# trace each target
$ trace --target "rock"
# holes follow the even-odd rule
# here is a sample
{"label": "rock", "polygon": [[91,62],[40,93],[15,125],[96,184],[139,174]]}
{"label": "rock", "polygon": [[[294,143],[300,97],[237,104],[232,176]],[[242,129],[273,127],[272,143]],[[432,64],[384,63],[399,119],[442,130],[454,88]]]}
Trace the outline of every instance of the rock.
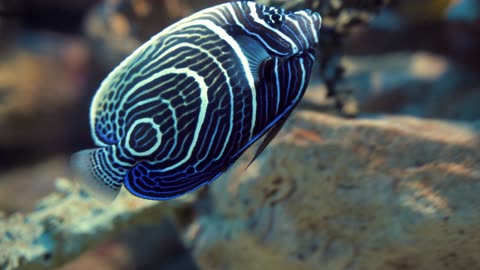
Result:
{"label": "rock", "polygon": [[100,244],[84,253],[78,258],[56,269],[59,270],[69,270],[98,269],[106,270],[125,269],[139,269],[192,270],[196,269],[194,264],[191,258],[185,250],[177,234],[174,226],[169,222],[159,222],[159,224],[145,224],[129,227],[125,232],[121,232],[112,239]]}
{"label": "rock", "polygon": [[426,120],[409,117],[378,116],[365,119],[348,120],[306,111],[295,113],[281,133],[258,159],[246,171],[245,168],[253,154],[253,148],[223,177],[211,185],[203,206],[195,209],[190,222],[183,220],[183,239],[202,269],[349,269],[389,270],[404,269],[480,269],[480,256],[478,249],[480,242],[480,196],[480,122],[467,123]]}
{"label": "rock", "polygon": [[55,157],[37,164],[28,165],[26,164],[0,173],[0,209],[5,212],[9,213],[20,212],[29,212],[33,210],[40,199],[46,196],[56,188],[60,191],[65,189],[63,185],[64,181],[55,181],[56,178],[63,177],[70,175],[70,170],[67,157]]}
{"label": "rock", "polygon": [[[170,213],[170,206],[166,203],[139,199],[129,194],[126,190],[122,191],[114,202],[110,204],[104,204],[89,197],[87,193],[76,188],[71,181],[64,179],[59,179],[59,183],[55,186],[60,189],[41,200],[34,211],[26,214],[16,213],[4,218],[0,218],[0,269],[53,269],[79,256],[80,254],[112,236],[133,228],[137,225],[154,224],[160,224]],[[183,197],[176,202],[188,202]],[[149,239],[158,239],[158,234]]]}

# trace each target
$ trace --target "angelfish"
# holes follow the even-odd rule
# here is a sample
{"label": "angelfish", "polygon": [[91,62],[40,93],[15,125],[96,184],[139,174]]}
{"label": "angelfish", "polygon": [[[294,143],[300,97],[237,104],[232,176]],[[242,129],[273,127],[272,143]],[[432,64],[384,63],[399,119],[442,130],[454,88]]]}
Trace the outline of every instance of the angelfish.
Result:
{"label": "angelfish", "polygon": [[192,191],[212,182],[225,172],[251,144],[264,137],[254,157],[259,155],[280,129],[305,92],[315,58],[314,50],[319,40],[318,36],[321,25],[321,15],[307,10],[292,12],[251,2],[240,1],[226,3],[200,11],[169,26],[138,48],[115,68],[102,82],[91,103],[90,114],[91,135],[97,148],[80,151],[72,156],[72,166],[76,176],[94,196],[105,201],[113,201],[123,185],[135,196],[153,200],[168,200]]}

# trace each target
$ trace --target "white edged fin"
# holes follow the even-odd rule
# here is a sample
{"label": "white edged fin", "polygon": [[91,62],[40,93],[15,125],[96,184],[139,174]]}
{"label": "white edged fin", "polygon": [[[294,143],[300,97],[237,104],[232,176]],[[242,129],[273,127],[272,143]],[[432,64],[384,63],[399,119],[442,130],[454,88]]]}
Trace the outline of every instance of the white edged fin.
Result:
{"label": "white edged fin", "polygon": [[255,81],[259,81],[259,69],[262,65],[261,64],[266,60],[270,58],[270,56],[266,50],[261,43],[254,39],[245,35],[239,35],[235,37],[235,38],[241,49],[247,59],[249,64],[250,70]]}
{"label": "white edged fin", "polygon": [[[120,191],[120,187],[116,187],[108,184],[113,182],[105,171],[103,171],[100,165],[96,161],[95,157],[102,148],[98,148],[96,149],[89,149],[80,151],[72,155],[70,164],[73,171],[75,180],[79,182],[81,187],[84,189],[96,199],[106,203],[112,202],[116,197]],[[103,175],[99,175],[100,172]]]}

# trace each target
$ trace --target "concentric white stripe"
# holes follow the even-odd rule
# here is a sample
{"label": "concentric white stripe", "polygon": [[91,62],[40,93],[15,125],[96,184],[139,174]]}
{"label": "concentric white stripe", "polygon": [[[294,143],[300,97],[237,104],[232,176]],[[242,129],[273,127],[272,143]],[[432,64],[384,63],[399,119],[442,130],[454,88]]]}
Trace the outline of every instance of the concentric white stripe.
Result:
{"label": "concentric white stripe", "polygon": [[211,30],[215,33],[226,42],[227,42],[234,51],[238,58],[239,58],[243,68],[249,87],[251,91],[252,99],[252,117],[250,135],[250,139],[253,135],[253,132],[256,120],[257,103],[256,100],[256,91],[255,84],[252,72],[250,69],[248,61],[242,50],[237,42],[222,28],[218,26],[212,22],[207,20],[197,20],[191,24],[198,24],[203,25]]}
{"label": "concentric white stripe", "polygon": [[[160,130],[160,127],[154,122],[152,118],[140,118],[135,121],[127,132],[125,141],[125,147],[128,148],[129,152],[137,156],[146,156],[150,155],[156,151],[157,151],[159,146],[161,145],[162,139],[162,134]],[[147,151],[141,152],[136,151],[131,145],[129,145],[131,138],[132,133],[137,125],[142,124],[150,124],[155,131],[156,133],[156,141],[154,145],[149,149]]]}
{"label": "concentric white stripe", "polygon": [[[106,148],[102,148],[102,151],[105,157],[110,156],[108,155],[108,151],[112,151],[113,162],[109,162],[106,158],[104,163],[109,167],[105,169],[107,169],[112,172],[113,172],[117,175],[123,175],[125,174],[125,170],[122,166],[131,166],[131,164],[126,163],[119,160],[115,154],[116,148],[115,144],[108,147],[111,147],[110,150],[107,146]],[[121,166],[115,166],[116,164],[121,165]]]}
{"label": "concentric white stripe", "polygon": [[168,167],[162,169],[161,171],[167,171],[175,168],[181,165],[187,161],[191,156],[197,142],[203,123],[205,119],[208,102],[208,87],[205,82],[203,77],[194,71],[187,68],[174,68],[173,67],[164,69],[157,73],[156,73],[149,78],[142,81],[133,88],[129,90],[127,94],[122,99],[121,103],[124,104],[133,93],[143,86],[159,78],[168,74],[185,74],[189,77],[194,78],[199,85],[200,91],[200,98],[201,102],[199,114],[197,123],[192,141],[185,157],[179,162],[175,164]]}
{"label": "concentric white stripe", "polygon": [[[239,21],[241,15],[236,12],[231,2],[222,5],[207,9],[195,14],[172,25],[153,37],[137,49],[110,73],[100,86],[92,102],[90,112],[90,120],[92,137],[98,146],[107,146],[96,133],[95,126],[95,118],[100,114],[98,104],[106,99],[119,75],[124,74],[140,54],[144,53],[153,48],[160,38],[167,37],[178,30],[189,25],[206,27],[212,31],[229,45],[240,60],[242,68],[250,89],[252,98],[252,117],[250,133],[250,140],[253,136],[257,114],[257,105],[255,83],[248,61],[238,43],[222,27],[214,22],[221,23],[237,24],[247,30],[248,25],[242,25]],[[161,169],[163,171],[172,170],[189,161],[199,140],[205,120],[208,103],[208,88],[203,77],[196,71],[186,68],[171,68],[164,69],[140,82],[131,89],[120,89],[126,92],[119,105],[123,105],[132,94],[140,88],[164,75],[171,73],[177,74],[184,73],[189,77],[195,79],[199,86],[201,103],[199,110],[199,114],[192,140],[187,145],[186,154],[181,161],[169,167]],[[312,43],[312,38],[317,44],[318,40],[318,29],[321,19],[318,14],[309,14],[303,12],[299,13],[307,23],[305,31],[312,33],[304,33],[298,21],[286,17],[293,32],[297,33],[299,39],[304,41],[307,46]],[[268,29],[279,36],[281,40],[291,45],[291,54],[297,54],[301,48],[296,45],[297,39],[288,37],[289,33],[284,33],[266,23],[264,19],[256,13],[257,8],[254,2],[246,3],[250,9],[249,20]],[[234,90],[228,82],[231,108],[230,113],[230,123],[227,138],[224,143],[219,157],[223,155],[232,135],[234,110],[233,94]],[[114,164],[107,162],[112,172],[122,173],[123,169],[118,168],[117,164],[127,167],[130,160],[120,161],[115,150],[127,150],[111,146],[113,150],[112,156]],[[158,63],[158,61],[165,60],[164,56],[171,52],[175,49],[168,47],[167,52],[163,47],[159,50],[162,56],[151,59],[144,59],[148,64],[144,67]],[[273,52],[281,54],[262,38],[263,33],[257,33],[252,29],[248,34],[254,36]],[[304,59],[300,59],[301,78],[300,89],[304,88],[308,78],[303,78],[308,71],[304,66]],[[215,63],[228,78],[228,74],[219,61],[206,50],[202,49]],[[155,99],[142,99],[135,103],[128,111],[130,113],[132,109],[152,101]],[[280,99],[280,85],[277,68],[275,70],[278,99]],[[158,144],[147,152],[154,152],[160,145],[161,139]],[[295,102],[300,98],[301,92],[294,98]],[[171,114],[176,122],[178,116]],[[278,100],[276,110],[279,111],[279,100]],[[157,97],[156,101],[166,103]],[[176,111],[169,103],[169,109]],[[118,110],[115,110],[116,115],[119,120]],[[176,47],[190,45],[181,44]],[[202,48],[191,45],[197,49]]]}
{"label": "concentric white stripe", "polygon": [[171,30],[181,25],[186,22],[191,21],[201,16],[210,12],[215,11],[223,6],[230,6],[232,3],[226,3],[221,5],[208,8],[201,11],[183,19],[167,27],[162,31],[155,35],[150,38],[150,40],[146,42],[136,49],[128,56],[117,66],[112,70],[102,82],[99,87],[99,88],[95,94],[90,107],[90,116],[89,114],[90,121],[91,135],[96,145],[101,146],[108,146],[101,141],[98,137],[96,133],[95,126],[95,118],[97,115],[98,105],[101,101],[105,99],[105,95],[108,94],[108,90],[110,86],[115,79],[115,76],[122,73],[122,70],[126,70],[127,67],[137,55],[151,47],[156,40],[162,36],[169,35]]}
{"label": "concentric white stripe", "polygon": [[[215,63],[217,67],[221,70],[222,74],[228,79],[229,78],[228,71],[223,67],[221,62],[207,50],[199,46],[194,45],[189,43],[181,43],[171,47],[162,53],[160,56],[156,57],[157,61],[152,61],[147,65],[152,65],[159,61],[165,60],[167,56],[177,49],[184,48],[189,48],[193,49],[198,50],[206,54],[211,61]],[[230,99],[230,122],[228,123],[233,123],[234,119],[233,120],[234,114],[234,101],[233,97],[234,95],[233,90],[231,86],[227,80],[226,84],[228,88]],[[234,125],[230,124],[227,136],[225,142],[221,151],[217,157],[217,159],[222,156],[226,148],[231,136],[233,130],[233,126]],[[156,98],[152,98],[150,99],[143,100],[134,105],[142,105],[145,103],[155,101]],[[190,22],[192,23],[187,23],[184,27],[192,25],[194,26],[198,26],[198,24],[194,22]],[[196,57],[195,55],[191,57]]]}

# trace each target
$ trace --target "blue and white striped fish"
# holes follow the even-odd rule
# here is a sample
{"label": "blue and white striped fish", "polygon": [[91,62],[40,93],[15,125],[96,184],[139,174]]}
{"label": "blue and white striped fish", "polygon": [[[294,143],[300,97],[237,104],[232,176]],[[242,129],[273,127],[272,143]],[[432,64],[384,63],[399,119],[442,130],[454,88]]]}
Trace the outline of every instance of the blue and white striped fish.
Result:
{"label": "blue and white striped fish", "polygon": [[165,200],[175,198],[210,183],[226,171],[249,146],[265,134],[265,138],[256,153],[257,157],[276,134],[301,98],[307,86],[314,61],[314,48],[318,42],[318,36],[321,25],[321,15],[305,10],[293,12],[243,1],[226,3],[200,11],[168,27],[137,49],[107,76],[96,93],[91,106],[90,121],[93,139],[98,148],[80,151],[72,156],[72,165],[77,176],[86,184],[87,189],[104,200],[113,200],[123,184],[133,194],[139,197],[155,200]]}

